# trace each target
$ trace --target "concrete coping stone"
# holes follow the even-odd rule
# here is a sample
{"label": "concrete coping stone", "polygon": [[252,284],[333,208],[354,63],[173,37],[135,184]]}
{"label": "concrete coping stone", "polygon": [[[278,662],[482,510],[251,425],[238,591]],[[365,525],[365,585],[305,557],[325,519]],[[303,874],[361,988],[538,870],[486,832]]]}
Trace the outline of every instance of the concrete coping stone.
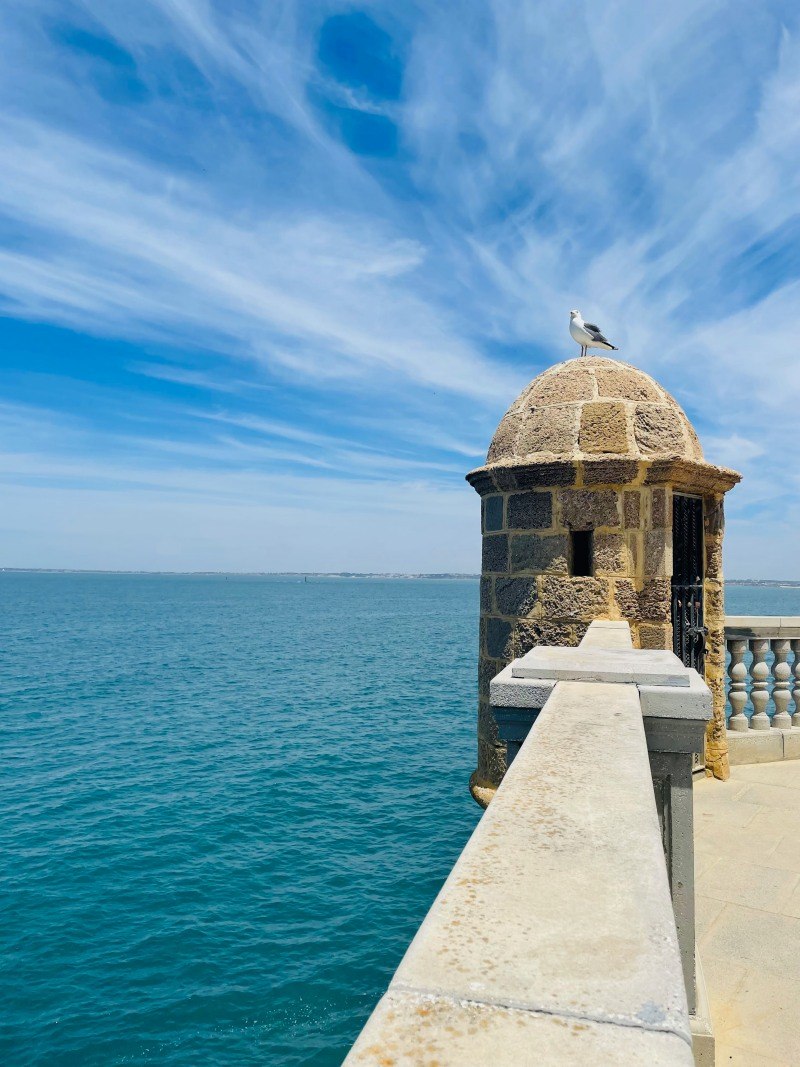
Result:
{"label": "concrete coping stone", "polygon": [[725,636],[730,639],[741,638],[800,639],[800,616],[725,616]]}
{"label": "concrete coping stone", "polygon": [[[555,688],[408,949],[390,985],[346,1061],[349,1065],[414,1064],[435,1060],[444,1067],[468,1063],[627,1064],[692,1064],[691,1037],[679,949],[637,686],[566,680]],[[575,1033],[571,1042],[561,1042],[560,1031]]]}
{"label": "concrete coping stone", "polygon": [[501,707],[513,707],[539,709],[543,707],[551,694],[556,682],[551,680],[536,682],[522,678],[514,678],[513,673],[513,664],[508,664],[490,683],[490,702],[492,706]]}
{"label": "concrete coping stone", "polygon": [[693,1055],[682,1039],[672,1034],[611,1025],[561,1016],[458,1000],[440,996],[393,989],[382,998],[369,1024],[345,1060],[347,1067],[383,1067],[389,1063],[399,1067],[421,1067],[432,1064],[461,1066],[490,1064],[494,1067],[518,1067],[533,1062],[532,1055],[543,1065],[560,1064],[571,1067],[596,1067],[609,1064],[656,1067],[694,1067]]}
{"label": "concrete coping stone", "polygon": [[585,647],[574,648],[550,646],[537,646],[512,664],[512,673],[515,678],[545,679],[613,683],[629,683],[658,686],[689,687],[690,681],[687,669],[674,653],[664,650]]}
{"label": "concrete coping stone", "polygon": [[632,640],[629,622],[623,621],[615,621],[595,620],[590,624],[586,633],[580,643],[580,648],[604,648],[633,649]]}
{"label": "concrete coping stone", "polygon": [[690,685],[681,687],[642,685],[638,686],[643,717],[656,718],[708,721],[712,718],[713,699],[710,689],[704,680],[695,669],[686,669]]}

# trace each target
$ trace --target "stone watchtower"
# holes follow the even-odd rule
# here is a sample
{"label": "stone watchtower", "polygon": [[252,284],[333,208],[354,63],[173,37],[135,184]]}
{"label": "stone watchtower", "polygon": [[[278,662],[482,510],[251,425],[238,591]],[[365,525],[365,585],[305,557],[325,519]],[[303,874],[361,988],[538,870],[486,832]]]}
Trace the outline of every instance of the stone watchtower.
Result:
{"label": "stone watchtower", "polygon": [[514,402],[498,426],[484,465],[466,476],[482,499],[483,556],[480,601],[478,765],[469,783],[475,798],[486,804],[506,771],[506,750],[489,707],[489,681],[509,662],[538,644],[577,645],[593,618],[628,620],[637,647],[673,649],[686,664],[700,670],[714,694],[715,707],[707,738],[706,764],[717,777],[728,777],[724,716],[724,595],[722,576],[723,497],[741,479],[737,472],[705,463],[698,437],[678,403],[648,375],[625,363],[609,358],[583,357],[558,364],[535,378]]}

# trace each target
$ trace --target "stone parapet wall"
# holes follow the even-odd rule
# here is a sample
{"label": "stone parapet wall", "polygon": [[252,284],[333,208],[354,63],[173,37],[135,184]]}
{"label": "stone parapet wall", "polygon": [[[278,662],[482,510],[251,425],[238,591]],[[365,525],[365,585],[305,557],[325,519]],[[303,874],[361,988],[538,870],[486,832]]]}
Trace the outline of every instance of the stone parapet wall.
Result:
{"label": "stone parapet wall", "polygon": [[[691,688],[614,683],[553,681],[550,695],[487,813],[481,819],[346,1061],[347,1067],[376,1067],[387,1064],[438,1064],[442,1067],[495,1064],[692,1066],[693,1061],[688,996],[693,993],[694,923],[686,904],[692,893],[691,787],[688,806],[675,803],[673,786],[660,783],[656,800],[651,757],[660,758],[663,750],[648,744],[648,724],[672,730],[668,753],[683,761],[690,780],[690,749],[673,743],[698,716],[685,702]],[[605,644],[601,622],[584,648],[590,652],[624,645],[617,627]],[[626,676],[633,678],[644,653],[630,652]],[[526,681],[537,705],[540,682]],[[672,873],[672,897],[665,848]]]}

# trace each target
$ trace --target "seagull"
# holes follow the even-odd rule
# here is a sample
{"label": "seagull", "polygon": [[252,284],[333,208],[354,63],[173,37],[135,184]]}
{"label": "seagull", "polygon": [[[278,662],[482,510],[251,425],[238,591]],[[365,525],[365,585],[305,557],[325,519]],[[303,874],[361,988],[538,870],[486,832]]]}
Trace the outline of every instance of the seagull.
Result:
{"label": "seagull", "polygon": [[581,347],[581,356],[585,356],[590,347],[616,351],[618,347],[611,344],[596,325],[584,321],[579,310],[571,310],[570,315],[570,333],[572,337]]}

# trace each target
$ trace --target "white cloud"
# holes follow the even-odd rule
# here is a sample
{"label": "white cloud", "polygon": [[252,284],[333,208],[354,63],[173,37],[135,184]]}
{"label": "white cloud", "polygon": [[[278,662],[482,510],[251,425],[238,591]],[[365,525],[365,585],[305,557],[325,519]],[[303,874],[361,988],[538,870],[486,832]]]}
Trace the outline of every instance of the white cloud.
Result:
{"label": "white cloud", "polygon": [[[402,42],[406,62],[402,99],[382,106],[316,68],[316,38],[329,8],[314,2],[234,5],[178,0],[63,4],[35,0],[0,12],[11,45],[0,92],[7,105],[0,127],[0,208],[9,237],[0,253],[1,308],[9,315],[147,346],[133,365],[137,378],[114,435],[101,408],[52,423],[24,415],[7,475],[74,496],[75,508],[113,525],[100,500],[155,493],[159,506],[136,499],[154,517],[170,498],[188,523],[183,493],[207,494],[215,509],[252,506],[283,463],[305,488],[292,513],[299,526],[327,520],[343,551],[380,552],[361,543],[362,518],[386,501],[391,511],[411,478],[423,478],[418,520],[403,527],[409,557],[423,556],[435,492],[460,515],[460,459],[475,461],[507,405],[532,373],[574,352],[564,326],[567,308],[579,306],[621,345],[621,355],[655,374],[681,400],[701,432],[708,457],[744,470],[746,481],[730,498],[728,542],[764,546],[764,558],[775,558],[789,527],[773,520],[745,525],[760,514],[788,513],[797,490],[796,415],[800,401],[795,329],[800,270],[789,247],[800,188],[800,42],[794,20],[776,1],[757,6],[633,3],[531,5],[500,2],[415,7],[372,2],[366,10]],[[42,29],[81,10],[88,25],[128,52],[150,99],[135,108],[111,103],[95,88],[93,59],[68,51]],[[351,152],[312,100],[311,85],[342,106],[387,115],[399,125],[399,159],[374,161]],[[151,392],[158,380],[210,393],[166,400]],[[239,526],[214,512],[219,547]],[[24,485],[18,490],[33,534],[35,509]],[[78,487],[80,466],[94,479],[91,490]]]}

